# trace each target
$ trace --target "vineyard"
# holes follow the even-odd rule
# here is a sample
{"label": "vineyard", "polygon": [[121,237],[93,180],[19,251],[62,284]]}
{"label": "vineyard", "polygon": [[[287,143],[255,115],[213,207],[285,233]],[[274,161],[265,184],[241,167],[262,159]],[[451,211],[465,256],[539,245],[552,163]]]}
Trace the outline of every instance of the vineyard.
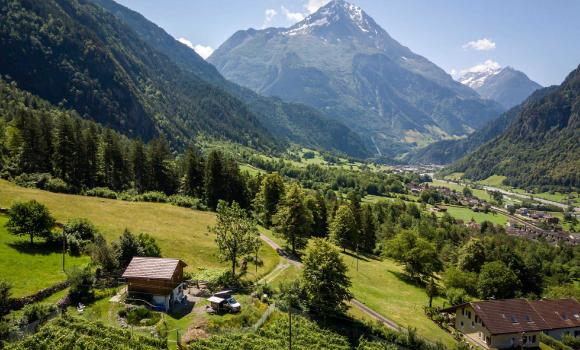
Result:
{"label": "vineyard", "polygon": [[[236,333],[225,335],[219,335],[213,336],[207,339],[197,341],[189,345],[189,350],[221,350],[242,348],[246,350],[281,349],[288,348],[289,334],[287,318],[279,318],[261,329],[255,333]],[[342,349],[346,350],[351,348],[347,338],[327,330],[323,330],[314,323],[302,317],[297,317],[293,319],[292,349],[300,350],[321,349]]]}
{"label": "vineyard", "polygon": [[7,349],[20,350],[58,350],[73,349],[96,350],[121,350],[140,349],[145,350],[166,349],[166,342],[167,341],[135,334],[129,331],[116,328],[108,327],[101,323],[89,322],[80,318],[65,315],[47,323],[34,335],[25,339],[24,341],[8,346]]}

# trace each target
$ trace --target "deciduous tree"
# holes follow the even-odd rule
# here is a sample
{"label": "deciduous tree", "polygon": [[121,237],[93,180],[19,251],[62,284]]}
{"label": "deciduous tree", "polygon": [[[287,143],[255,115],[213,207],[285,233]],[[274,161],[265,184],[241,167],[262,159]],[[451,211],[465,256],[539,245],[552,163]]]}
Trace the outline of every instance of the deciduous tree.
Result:
{"label": "deciduous tree", "polygon": [[33,245],[35,236],[45,237],[49,235],[55,223],[55,219],[51,216],[47,207],[35,200],[32,200],[28,202],[20,202],[13,205],[9,211],[9,219],[7,224],[7,228],[9,232],[15,235],[29,235],[30,239],[30,245]]}
{"label": "deciduous tree", "polygon": [[303,283],[309,309],[314,313],[325,316],[330,313],[341,313],[347,311],[347,306],[346,302],[353,297],[349,290],[351,283],[350,279],[347,275],[347,267],[340,256],[339,252],[327,239],[319,238],[313,238],[306,249],[303,261],[304,265],[303,274]]}
{"label": "deciduous tree", "polygon": [[306,205],[304,195],[302,189],[296,184],[291,184],[284,198],[278,207],[278,211],[273,218],[273,222],[275,226],[275,231],[283,237],[290,246],[293,254],[296,254],[296,250],[304,248],[311,233],[313,221],[312,214]]}
{"label": "deciduous tree", "polygon": [[248,214],[245,210],[241,208],[237,202],[233,202],[230,206],[223,200],[217,205],[217,212],[216,225],[212,226],[208,228],[210,232],[216,235],[215,240],[218,246],[219,256],[222,261],[230,261],[232,269],[232,277],[236,277],[235,272],[238,258],[247,255],[252,254],[261,243],[256,223]]}

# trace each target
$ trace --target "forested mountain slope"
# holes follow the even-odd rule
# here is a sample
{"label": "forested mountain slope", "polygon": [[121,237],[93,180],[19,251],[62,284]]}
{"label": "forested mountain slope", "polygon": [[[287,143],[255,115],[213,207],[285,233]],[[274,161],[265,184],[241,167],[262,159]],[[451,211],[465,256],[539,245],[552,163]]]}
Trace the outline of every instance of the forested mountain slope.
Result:
{"label": "forested mountain slope", "polygon": [[580,124],[580,67],[577,67],[559,87],[537,101],[525,105],[515,119],[501,136],[487,143],[471,154],[452,165],[445,171],[450,172],[464,172],[466,178],[481,180],[493,175],[502,175],[507,177],[506,184],[518,187],[543,187],[580,188]]}
{"label": "forested mountain slope", "polygon": [[136,136],[148,140],[162,132],[176,145],[184,144],[200,132],[249,144],[273,147],[277,142],[240,100],[203,80],[193,73],[181,69],[168,58],[142,41],[134,32],[110,13],[91,3],[83,0],[7,0],[0,3],[0,73],[16,81],[22,89],[29,91],[53,103],[77,110],[81,115],[95,120],[131,136]]}
{"label": "forested mountain slope", "polygon": [[240,86],[225,79],[214,66],[204,60],[194,51],[176,40],[164,30],[138,13],[119,4],[112,0],[90,0],[109,11],[133,30],[139,37],[153,48],[164,54],[182,69],[192,72],[206,81],[226,91],[244,101],[251,112],[273,135],[280,139],[302,144],[307,146],[339,151],[353,156],[364,157],[368,155],[368,151],[359,136],[341,123],[333,120],[314,108],[298,104],[286,103],[279,99],[261,96],[249,89]]}
{"label": "forested mountain slope", "polygon": [[269,96],[278,96],[287,101],[303,103],[319,109],[358,132],[373,150],[378,147],[379,151],[390,156],[400,154],[418,144],[424,144],[456,135],[465,135],[501,114],[503,108],[493,101],[483,100],[475,91],[453,80],[447,73],[424,57],[416,54],[396,41],[360,8],[341,0],[333,0],[302,21],[289,28],[250,29],[236,32],[208,58],[227,79]]}
{"label": "forested mountain slope", "polygon": [[538,100],[558,88],[556,87],[548,87],[535,92],[521,104],[512,108],[497,118],[489,122],[482,128],[465,138],[457,140],[444,140],[436,142],[425,147],[412,152],[406,157],[406,161],[416,164],[448,164],[454,162],[472,152],[482,145],[503,133],[517,116],[524,106]]}

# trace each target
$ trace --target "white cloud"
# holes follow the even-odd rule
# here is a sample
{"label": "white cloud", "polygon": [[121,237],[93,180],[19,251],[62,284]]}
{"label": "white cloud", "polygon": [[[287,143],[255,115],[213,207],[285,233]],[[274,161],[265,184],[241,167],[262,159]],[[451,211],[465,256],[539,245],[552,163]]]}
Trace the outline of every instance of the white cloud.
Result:
{"label": "white cloud", "polygon": [[284,14],[287,20],[293,23],[302,21],[305,17],[302,13],[298,12],[292,12],[285,7],[283,6],[281,6],[282,11]]}
{"label": "white cloud", "polygon": [[321,7],[327,4],[330,0],[308,0],[307,4],[304,5],[305,10],[310,14],[314,13],[315,12]]}
{"label": "white cloud", "polygon": [[278,14],[278,12],[274,9],[267,9],[265,12],[265,17],[264,22],[262,26],[262,28],[265,28],[269,26],[273,20]]}
{"label": "white cloud", "polygon": [[481,63],[469,68],[461,70],[460,74],[464,74],[469,72],[472,73],[477,73],[495,70],[499,69],[503,66],[497,62],[489,59],[482,63]]}
{"label": "white cloud", "polygon": [[206,59],[213,53],[214,49],[210,46],[206,46],[199,44],[195,45],[189,40],[185,38],[182,37],[176,40],[187,46],[193,50],[204,59]]}
{"label": "white cloud", "polygon": [[271,22],[276,15],[278,14],[276,10],[274,9],[267,9],[265,12],[265,21],[267,22]]}
{"label": "white cloud", "polygon": [[483,38],[483,39],[476,40],[474,41],[470,41],[462,46],[465,50],[471,49],[479,51],[487,51],[494,50],[496,47],[496,43],[491,40],[487,38]]}

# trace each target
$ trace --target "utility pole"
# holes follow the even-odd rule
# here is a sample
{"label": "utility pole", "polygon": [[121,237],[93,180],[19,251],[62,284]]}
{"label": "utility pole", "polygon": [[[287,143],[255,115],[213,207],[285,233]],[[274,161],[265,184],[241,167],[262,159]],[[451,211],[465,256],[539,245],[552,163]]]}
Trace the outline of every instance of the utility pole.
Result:
{"label": "utility pole", "polygon": [[65,271],[65,264],[66,246],[66,235],[63,230],[62,236],[63,244],[62,261],[62,269],[64,273]]}
{"label": "utility pole", "polygon": [[291,307],[290,305],[288,309],[289,317],[289,350],[292,350],[292,314]]}

